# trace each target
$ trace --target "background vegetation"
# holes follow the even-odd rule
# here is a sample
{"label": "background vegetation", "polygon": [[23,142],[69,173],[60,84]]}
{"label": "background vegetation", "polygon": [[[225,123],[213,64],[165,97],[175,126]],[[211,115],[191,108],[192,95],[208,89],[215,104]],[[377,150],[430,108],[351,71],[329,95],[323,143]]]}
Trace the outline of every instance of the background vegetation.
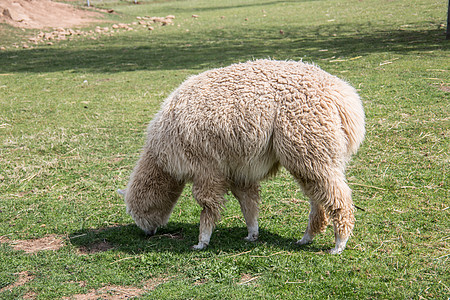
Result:
{"label": "background vegetation", "polygon": [[[0,244],[0,299],[28,297],[51,299],[83,294],[109,286],[135,287],[142,290],[141,297],[152,299],[239,299],[262,298],[364,299],[377,298],[448,299],[450,295],[450,219],[449,180],[450,120],[449,43],[444,39],[447,1],[441,0],[320,0],[284,1],[268,0],[230,1],[208,0],[174,1],[141,1],[138,6],[129,1],[91,1],[99,8],[113,8],[116,13],[105,16],[113,22],[131,23],[139,16],[158,16],[175,15],[174,25],[158,26],[152,31],[142,27],[108,36],[60,41],[51,46],[42,44],[30,49],[8,47],[36,33],[0,25],[0,43],[9,48],[0,52],[0,236],[9,241]],[[347,170],[355,204],[365,209],[356,211],[357,225],[345,252],[338,256],[327,255],[325,250],[334,246],[331,227],[311,245],[303,247],[294,245],[306,227],[309,205],[296,184],[285,171],[263,184],[259,242],[243,242],[246,230],[237,202],[231,196],[207,250],[199,252],[188,250],[197,240],[200,211],[187,186],[168,224],[153,238],[146,238],[125,212],[123,200],[116,195],[115,190],[124,187],[144,142],[145,127],[165,97],[191,74],[237,62],[266,57],[283,60],[291,59],[311,62],[351,83],[362,95],[367,117],[367,139]],[[40,238],[54,234],[63,238],[64,246],[56,251],[41,251],[31,254],[14,248],[14,241]],[[26,271],[33,279],[8,289]],[[85,1],[70,1],[81,6]]]}

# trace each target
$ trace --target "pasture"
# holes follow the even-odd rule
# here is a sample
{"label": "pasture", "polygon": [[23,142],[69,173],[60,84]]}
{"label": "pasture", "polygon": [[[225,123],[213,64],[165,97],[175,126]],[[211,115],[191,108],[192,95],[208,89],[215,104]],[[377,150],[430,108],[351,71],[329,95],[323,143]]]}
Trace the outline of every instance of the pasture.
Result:
{"label": "pasture", "polygon": [[[440,0],[320,0],[278,1],[274,0],[224,1],[217,0],[143,1],[136,5],[131,1],[91,1],[97,8],[113,9],[115,13],[104,13],[104,22],[79,29],[94,33],[23,47],[23,43],[42,30],[17,29],[0,23],[0,101],[0,299],[82,299],[139,297],[151,299],[450,299],[450,160],[449,41],[444,40],[448,1]],[[252,243],[242,240],[247,231],[238,203],[231,195],[207,249],[200,251],[189,250],[197,240],[200,210],[187,185],[168,223],[148,239],[125,212],[125,204],[115,191],[125,187],[144,143],[146,126],[165,98],[189,76],[209,69],[254,59],[269,58],[281,60],[301,60],[312,63],[347,81],[357,89],[362,99],[366,115],[366,139],[346,170],[356,209],[354,234],[342,255],[329,255],[325,251],[333,246],[334,238],[331,226],[310,245],[298,246],[294,242],[301,237],[307,225],[309,204],[299,187],[285,170],[262,184],[259,241]],[[147,26],[145,16],[164,17],[174,15],[173,24]],[[127,24],[132,30],[117,28],[111,34],[113,24]],[[69,1],[75,5],[83,5],[86,1]]]}

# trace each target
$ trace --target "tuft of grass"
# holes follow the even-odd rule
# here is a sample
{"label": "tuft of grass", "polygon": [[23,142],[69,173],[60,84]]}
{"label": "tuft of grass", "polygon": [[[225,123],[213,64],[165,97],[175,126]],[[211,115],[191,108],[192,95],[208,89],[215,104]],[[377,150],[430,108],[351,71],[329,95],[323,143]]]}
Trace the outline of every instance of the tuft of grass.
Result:
{"label": "tuft of grass", "polygon": [[[449,161],[450,146],[448,42],[445,37],[446,0],[387,1],[353,1],[347,0],[295,1],[236,0],[142,1],[137,5],[123,1],[92,1],[101,8],[113,8],[117,14],[107,16],[114,22],[131,23],[139,16],[176,16],[173,26],[161,26],[152,31],[142,28],[92,40],[59,41],[52,46],[41,45],[32,49],[6,48],[0,55],[0,299],[30,297],[52,299],[104,291],[111,296],[117,286],[148,299],[243,299],[404,298],[447,299],[450,295],[449,244],[450,240]],[[355,204],[364,209],[356,211],[357,224],[346,251],[340,256],[327,255],[325,251],[334,245],[332,227],[307,247],[295,246],[307,224],[309,203],[285,169],[276,177],[263,183],[260,219],[260,241],[253,243],[243,242],[246,230],[238,203],[230,195],[224,213],[213,234],[210,246],[202,253],[188,250],[197,240],[200,209],[186,187],[167,225],[151,238],[146,238],[125,212],[124,202],[114,191],[125,186],[145,139],[145,128],[165,97],[189,76],[207,69],[247,60],[267,57],[312,62],[346,80],[357,88],[363,100],[367,118],[367,139],[348,167],[348,178]],[[13,248],[14,241],[45,237],[52,234],[64,237],[65,245],[57,251],[40,251],[30,254]],[[22,31],[1,25],[0,43],[10,46],[33,34],[33,30]],[[21,274],[28,274],[29,281],[21,281]]]}

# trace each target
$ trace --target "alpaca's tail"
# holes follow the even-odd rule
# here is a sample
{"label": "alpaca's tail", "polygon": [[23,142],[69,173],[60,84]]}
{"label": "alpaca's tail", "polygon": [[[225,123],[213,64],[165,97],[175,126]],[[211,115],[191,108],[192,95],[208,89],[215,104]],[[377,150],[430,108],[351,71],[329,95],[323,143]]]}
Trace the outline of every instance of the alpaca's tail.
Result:
{"label": "alpaca's tail", "polygon": [[337,102],[337,106],[341,118],[343,129],[347,137],[348,143],[348,148],[347,146],[349,156],[356,153],[360,145],[364,139],[365,131],[365,116],[362,104],[360,99],[358,95],[354,89],[347,84],[347,87],[339,91],[342,101]]}

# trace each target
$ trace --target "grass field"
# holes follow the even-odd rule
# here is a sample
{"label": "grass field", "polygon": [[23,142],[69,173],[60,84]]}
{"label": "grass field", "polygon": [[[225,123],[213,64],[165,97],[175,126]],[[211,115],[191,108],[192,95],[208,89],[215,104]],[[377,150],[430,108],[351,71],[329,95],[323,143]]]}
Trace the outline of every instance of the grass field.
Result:
{"label": "grass field", "polygon": [[[138,6],[129,1],[91,1],[99,7],[112,8],[118,13],[104,16],[112,21],[100,26],[135,22],[137,16],[158,16],[175,15],[174,25],[156,26],[153,31],[137,26],[134,30],[99,36],[94,40],[87,37],[38,45],[31,49],[13,48],[35,32],[0,26],[0,62],[0,299],[32,298],[49,299],[85,297],[115,299],[135,296],[152,299],[450,299],[450,199],[449,195],[450,111],[449,42],[445,40],[445,23],[448,3],[444,0],[316,0],[283,1],[265,0],[230,0],[142,1]],[[263,183],[259,242],[243,242],[246,230],[237,201],[231,197],[207,249],[199,252],[188,249],[197,241],[200,208],[186,187],[168,223],[155,237],[147,238],[126,213],[124,203],[114,190],[124,187],[145,140],[145,128],[165,97],[189,76],[210,68],[266,57],[313,62],[325,70],[346,80],[356,87],[363,100],[367,118],[365,142],[348,167],[348,178],[355,204],[365,210],[356,210],[357,221],[354,233],[342,255],[334,256],[325,252],[333,246],[334,238],[331,226],[309,246],[301,247],[295,245],[306,227],[309,210],[308,201],[286,171]],[[23,245],[39,241],[58,250],[27,251]],[[85,1],[70,1],[80,5]]]}

